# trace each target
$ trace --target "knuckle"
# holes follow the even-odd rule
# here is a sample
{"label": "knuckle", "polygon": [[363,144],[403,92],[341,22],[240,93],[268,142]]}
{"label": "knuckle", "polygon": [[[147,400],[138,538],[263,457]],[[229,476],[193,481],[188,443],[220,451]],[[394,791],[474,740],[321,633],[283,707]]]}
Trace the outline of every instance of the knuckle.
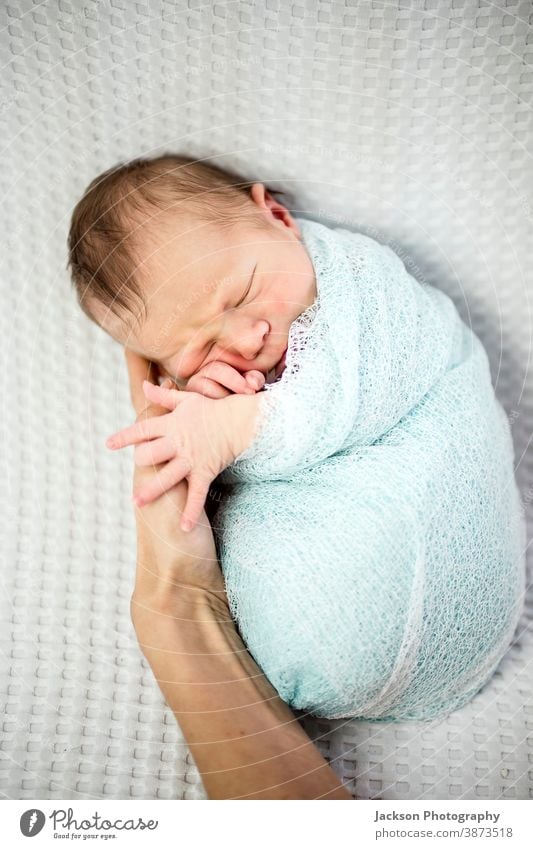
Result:
{"label": "knuckle", "polygon": [[198,380],[194,386],[191,390],[189,390],[207,397],[217,397],[212,394],[213,390],[213,382],[205,377],[203,377]]}
{"label": "knuckle", "polygon": [[139,452],[139,454],[135,454],[135,466],[149,466],[151,462],[149,456],[148,458],[144,452]]}
{"label": "knuckle", "polygon": [[[186,451],[186,446],[184,441],[179,431],[174,432],[166,434],[164,438],[173,449],[176,454]],[[167,443],[165,441],[165,446]]]}
{"label": "knuckle", "polygon": [[201,367],[195,374],[201,374],[208,375],[214,370],[216,371],[221,365],[220,361],[215,359],[210,361]]}

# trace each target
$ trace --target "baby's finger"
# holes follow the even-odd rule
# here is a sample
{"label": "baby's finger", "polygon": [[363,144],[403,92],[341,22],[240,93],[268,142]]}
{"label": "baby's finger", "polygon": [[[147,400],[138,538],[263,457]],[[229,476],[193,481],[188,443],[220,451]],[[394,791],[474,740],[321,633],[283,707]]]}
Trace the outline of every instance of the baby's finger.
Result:
{"label": "baby's finger", "polygon": [[204,478],[192,474],[188,479],[188,488],[187,499],[180,525],[183,531],[189,531],[194,528],[202,514],[209,489],[210,481]]}
{"label": "baby's finger", "polygon": [[153,501],[163,494],[167,490],[171,489],[188,475],[190,471],[190,465],[186,458],[176,457],[167,463],[146,483],[142,486],[134,493],[133,499],[138,508]]}
{"label": "baby's finger", "polygon": [[222,385],[206,377],[196,375],[189,379],[186,389],[187,392],[195,392],[212,399],[217,399],[225,397],[232,394],[229,390],[225,389]]}
{"label": "baby's finger", "polygon": [[168,461],[176,455],[176,444],[170,437],[167,436],[139,444],[135,448],[134,459],[137,466],[151,466]]}
{"label": "baby's finger", "polygon": [[258,370],[250,370],[244,375],[249,385],[257,391],[263,388],[265,381],[265,375]]}
{"label": "baby's finger", "polygon": [[221,361],[214,360],[209,363],[198,372],[190,378],[189,383],[195,378],[207,378],[214,381],[234,393],[249,394],[253,391],[251,387],[247,382],[244,376],[233,367],[228,364]]}
{"label": "baby's finger", "polygon": [[133,444],[149,440],[153,438],[163,436],[165,432],[163,420],[166,418],[166,415],[146,419],[142,419],[133,425],[123,429],[110,436],[106,441],[106,446],[113,450],[118,449]]}
{"label": "baby's finger", "polygon": [[170,410],[174,410],[181,399],[181,394],[178,390],[165,388],[145,380],[143,383],[143,391],[145,395],[149,400]]}

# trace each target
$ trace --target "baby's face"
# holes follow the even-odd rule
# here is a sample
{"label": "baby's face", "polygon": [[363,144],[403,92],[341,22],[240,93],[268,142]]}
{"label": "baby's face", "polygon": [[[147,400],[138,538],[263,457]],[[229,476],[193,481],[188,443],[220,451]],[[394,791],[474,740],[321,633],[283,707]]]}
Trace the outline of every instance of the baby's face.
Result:
{"label": "baby's face", "polygon": [[225,233],[214,225],[199,224],[191,217],[188,226],[181,218],[179,226],[169,223],[158,230],[156,241],[147,246],[139,272],[143,278],[143,292],[147,302],[148,316],[129,330],[125,328],[114,315],[102,307],[97,318],[105,330],[121,343],[159,365],[162,373],[169,374],[182,387],[193,374],[213,360],[223,361],[242,373],[256,368],[266,375],[280,362],[286,348],[290,325],[315,299],[317,294],[314,267],[301,239],[297,224],[284,207],[272,199],[261,184],[255,184],[251,195],[270,225],[266,230],[253,229],[248,223],[236,225],[235,230]]}

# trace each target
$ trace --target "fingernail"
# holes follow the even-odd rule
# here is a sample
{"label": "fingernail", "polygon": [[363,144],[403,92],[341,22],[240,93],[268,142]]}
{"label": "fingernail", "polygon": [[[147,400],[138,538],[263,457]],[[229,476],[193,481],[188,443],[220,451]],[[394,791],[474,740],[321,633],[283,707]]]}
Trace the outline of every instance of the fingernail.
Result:
{"label": "fingernail", "polygon": [[139,496],[135,495],[131,497],[133,502],[137,507],[141,507],[143,504],[143,500]]}
{"label": "fingernail", "polygon": [[106,447],[113,449],[116,447],[116,443],[114,439],[111,437],[109,437],[106,441]]}

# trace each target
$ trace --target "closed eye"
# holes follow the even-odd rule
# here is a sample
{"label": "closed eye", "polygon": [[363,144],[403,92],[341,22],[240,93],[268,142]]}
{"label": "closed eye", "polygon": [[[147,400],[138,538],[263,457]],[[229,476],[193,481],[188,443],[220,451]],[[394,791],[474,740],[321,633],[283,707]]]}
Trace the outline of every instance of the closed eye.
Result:
{"label": "closed eye", "polygon": [[257,269],[257,262],[254,267],[248,284],[243,295],[239,301],[235,304],[235,308],[241,305],[246,298],[249,293],[253,283],[256,267]]}

